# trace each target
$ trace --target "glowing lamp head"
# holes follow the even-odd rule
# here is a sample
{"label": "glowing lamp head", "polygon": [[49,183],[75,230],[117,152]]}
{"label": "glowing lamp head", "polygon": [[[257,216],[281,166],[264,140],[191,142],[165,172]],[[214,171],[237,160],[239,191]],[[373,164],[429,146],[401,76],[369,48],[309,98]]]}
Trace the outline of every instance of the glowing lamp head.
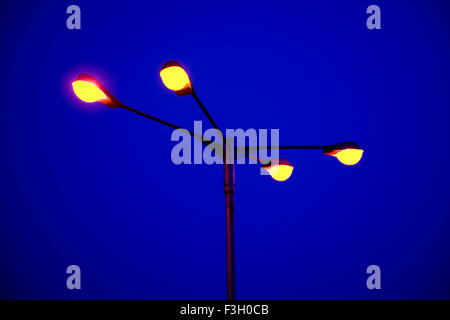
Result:
{"label": "glowing lamp head", "polygon": [[162,80],[164,84],[167,88],[176,92],[180,96],[188,95],[193,93],[194,91],[192,84],[188,75],[179,63],[175,61],[170,61],[165,63],[161,69],[160,74]]}
{"label": "glowing lamp head", "polygon": [[277,163],[273,162],[269,162],[269,163],[262,166],[262,168],[266,170],[271,176],[274,180],[279,181],[284,181],[288,179],[291,175],[293,170],[293,167],[287,159],[281,158],[280,158]]}
{"label": "glowing lamp head", "polygon": [[106,96],[103,91],[100,90],[94,83],[82,80],[77,80],[72,83],[72,84],[74,92],[79,99],[85,102],[90,103],[96,102],[102,99],[106,99]]}
{"label": "glowing lamp head", "polygon": [[88,103],[100,102],[111,108],[116,108],[120,106],[120,101],[116,98],[98,81],[94,77],[87,74],[82,74],[74,81],[72,83],[73,90],[76,96],[81,100]]}
{"label": "glowing lamp head", "polygon": [[346,165],[354,165],[358,163],[362,157],[363,151],[361,147],[357,144],[353,142],[345,142],[325,147],[324,154],[336,157],[340,162]]}

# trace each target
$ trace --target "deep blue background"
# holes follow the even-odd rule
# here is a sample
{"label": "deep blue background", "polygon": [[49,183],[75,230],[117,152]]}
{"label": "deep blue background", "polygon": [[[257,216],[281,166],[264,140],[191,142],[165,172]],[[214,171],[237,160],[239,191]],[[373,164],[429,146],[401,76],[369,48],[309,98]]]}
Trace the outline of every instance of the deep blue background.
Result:
{"label": "deep blue background", "polygon": [[[1,79],[0,138],[0,298],[54,298],[225,299],[225,260],[224,205],[222,167],[218,165],[174,165],[170,159],[172,130],[122,110],[111,110],[100,104],[86,105],[74,97],[70,83],[82,71],[95,75],[125,103],[191,129],[195,120],[206,120],[191,97],[180,98],[165,88],[158,75],[162,63],[175,58],[187,67],[198,93],[222,128],[279,128],[281,144],[324,144],[355,140],[366,150],[360,164],[350,168],[316,151],[286,151],[281,154],[295,165],[293,177],[283,184],[261,175],[256,165],[237,166],[236,179],[236,226],[237,298],[242,299],[320,299],[327,298],[383,299],[450,298],[450,204],[449,195],[450,45],[450,7],[446,1],[277,1],[236,3],[228,1],[8,1],[0,2]],[[82,291],[66,290],[66,268],[73,263],[82,268]],[[367,290],[365,269],[373,263],[382,267],[382,290]],[[66,29],[66,8],[75,3],[82,9],[82,30]],[[373,3],[381,6],[382,30],[366,29],[366,8]]]}

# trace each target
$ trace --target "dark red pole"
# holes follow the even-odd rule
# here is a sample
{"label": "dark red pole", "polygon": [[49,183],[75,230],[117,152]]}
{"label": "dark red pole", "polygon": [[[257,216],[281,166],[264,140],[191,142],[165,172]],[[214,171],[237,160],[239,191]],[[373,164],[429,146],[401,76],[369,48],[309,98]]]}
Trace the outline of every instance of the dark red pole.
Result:
{"label": "dark red pole", "polygon": [[227,300],[235,300],[235,267],[234,244],[234,202],[235,180],[235,168],[234,163],[230,164],[226,162],[227,158],[226,148],[225,146],[224,155],[225,162],[224,165],[224,189],[226,201],[226,259],[227,279],[226,277],[227,285]]}
{"label": "dark red pole", "polygon": [[[226,204],[226,270],[227,292],[227,300],[235,300],[235,267],[234,244],[234,202],[235,180],[234,151],[230,153],[230,160],[227,156],[227,143],[226,138],[222,135],[223,147],[224,171],[224,188]],[[192,95],[212,125],[218,132],[222,134],[217,124],[215,122],[207,110],[194,91],[193,90]]]}

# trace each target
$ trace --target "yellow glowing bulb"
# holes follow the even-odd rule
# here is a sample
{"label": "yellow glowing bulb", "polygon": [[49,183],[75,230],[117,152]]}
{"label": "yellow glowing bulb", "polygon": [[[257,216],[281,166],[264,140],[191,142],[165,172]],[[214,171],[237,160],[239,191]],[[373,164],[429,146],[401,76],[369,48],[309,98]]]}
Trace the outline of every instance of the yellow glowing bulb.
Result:
{"label": "yellow glowing bulb", "polygon": [[336,156],[340,162],[346,165],[353,165],[359,162],[362,157],[363,151],[362,149],[344,149],[339,151],[335,154],[335,158]]}
{"label": "yellow glowing bulb", "polygon": [[178,91],[183,89],[190,85],[190,81],[189,77],[184,69],[179,66],[170,66],[165,68],[160,71],[160,75],[165,86],[169,89],[174,91]]}
{"label": "yellow glowing bulb", "polygon": [[77,80],[72,83],[72,84],[74,92],[79,99],[85,102],[90,103],[96,102],[102,99],[105,99],[106,97],[105,93],[97,87],[94,83],[86,81],[81,80]]}
{"label": "yellow glowing bulb", "polygon": [[278,181],[284,181],[288,179],[291,175],[294,168],[290,165],[279,164],[281,165],[273,165],[266,169],[272,177],[274,179]]}

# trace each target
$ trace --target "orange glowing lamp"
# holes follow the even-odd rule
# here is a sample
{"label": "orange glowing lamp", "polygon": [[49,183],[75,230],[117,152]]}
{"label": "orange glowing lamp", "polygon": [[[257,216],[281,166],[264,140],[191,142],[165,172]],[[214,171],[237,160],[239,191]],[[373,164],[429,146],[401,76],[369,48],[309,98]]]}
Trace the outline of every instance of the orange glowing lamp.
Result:
{"label": "orange glowing lamp", "polygon": [[169,89],[176,92],[180,96],[188,95],[193,93],[194,91],[191,80],[186,72],[183,68],[178,62],[174,61],[169,61],[162,66],[160,73],[161,78],[165,86]]}
{"label": "orange glowing lamp", "polygon": [[278,163],[272,162],[267,163],[269,164],[263,165],[262,164],[262,168],[266,170],[271,176],[274,180],[279,181],[284,181],[288,179],[292,174],[293,170],[293,167],[287,159],[281,158],[279,158]]}
{"label": "orange glowing lamp", "polygon": [[96,79],[92,76],[87,74],[81,74],[76,80],[72,82],[73,91],[78,98],[83,101],[89,103],[99,102],[111,108],[116,108],[121,105],[120,101],[115,97]]}
{"label": "orange glowing lamp", "polygon": [[346,142],[337,144],[324,147],[324,154],[336,157],[340,162],[346,165],[354,165],[358,163],[362,157],[364,151],[359,145],[353,142]]}

